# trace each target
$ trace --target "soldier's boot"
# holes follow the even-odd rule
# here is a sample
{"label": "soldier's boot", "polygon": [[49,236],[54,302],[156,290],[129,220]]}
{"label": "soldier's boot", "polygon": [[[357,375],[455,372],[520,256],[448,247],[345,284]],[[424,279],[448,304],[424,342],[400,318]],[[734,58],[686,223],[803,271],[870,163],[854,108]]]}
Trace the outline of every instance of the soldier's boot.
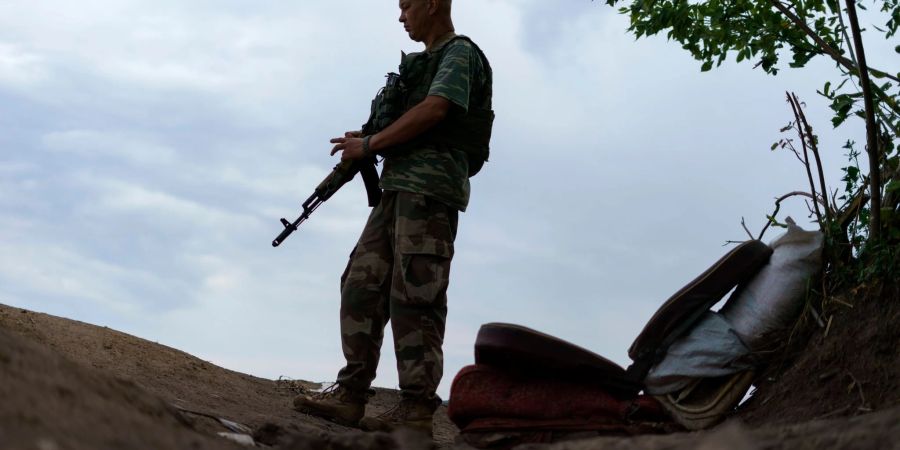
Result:
{"label": "soldier's boot", "polygon": [[357,427],[360,420],[364,415],[369,392],[365,391],[352,390],[339,384],[335,384],[320,393],[309,395],[301,395],[294,398],[293,403],[294,410],[323,418],[345,426]]}
{"label": "soldier's boot", "polygon": [[433,418],[434,412],[440,403],[440,399],[408,399],[404,398],[394,407],[382,414],[374,417],[365,417],[360,422],[360,428],[369,431],[384,431],[389,432],[399,428],[407,428],[423,432],[431,438],[433,431]]}

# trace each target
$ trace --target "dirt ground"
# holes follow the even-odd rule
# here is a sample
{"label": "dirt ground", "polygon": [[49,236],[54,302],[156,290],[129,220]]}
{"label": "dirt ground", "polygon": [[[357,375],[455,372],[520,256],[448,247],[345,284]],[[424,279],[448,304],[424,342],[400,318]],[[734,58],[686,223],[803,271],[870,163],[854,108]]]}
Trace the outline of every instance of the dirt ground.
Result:
{"label": "dirt ground", "polygon": [[[99,449],[223,449],[244,447],[221,434],[251,435],[257,444],[286,449],[391,449],[468,448],[455,442],[458,432],[441,407],[436,417],[434,442],[414,434],[364,433],[293,411],[289,403],[297,393],[320,387],[312,382],[267,380],[220,368],[186,353],[113,330],[8,306],[0,305],[0,449],[76,450]],[[863,366],[852,372],[865,401],[852,388],[843,396],[829,389],[818,393],[816,385],[788,397],[804,397],[796,403],[785,400],[785,393],[762,385],[760,390],[769,400],[756,399],[737,417],[712,431],[631,438],[599,438],[521,448],[574,449],[774,449],[779,448],[900,449],[900,412],[895,389],[887,395],[882,390],[898,382],[896,334],[866,336],[864,328],[858,330],[859,341],[831,344],[828,337],[820,345],[845,345],[843,354],[856,353],[854,346],[869,345],[876,354],[893,357],[893,364],[873,371]],[[380,388],[369,406],[368,414],[378,413],[396,402],[397,392]],[[848,390],[841,372],[826,378],[818,371],[821,382]],[[772,414],[779,409],[792,406],[809,413]],[[829,413],[825,410],[847,401],[850,409]],[[798,375],[784,371],[772,374],[789,380]],[[823,401],[822,394],[835,396],[835,402]],[[846,357],[836,369],[855,362]],[[892,346],[878,344],[884,339],[894,339]]]}
{"label": "dirt ground", "polygon": [[851,417],[900,405],[900,284],[884,286],[862,287],[829,297],[819,306],[821,325],[817,323],[811,313],[806,314],[783,349],[779,349],[773,363],[757,382],[758,392],[737,413],[742,420],[751,425],[775,423],[795,423],[818,418]]}

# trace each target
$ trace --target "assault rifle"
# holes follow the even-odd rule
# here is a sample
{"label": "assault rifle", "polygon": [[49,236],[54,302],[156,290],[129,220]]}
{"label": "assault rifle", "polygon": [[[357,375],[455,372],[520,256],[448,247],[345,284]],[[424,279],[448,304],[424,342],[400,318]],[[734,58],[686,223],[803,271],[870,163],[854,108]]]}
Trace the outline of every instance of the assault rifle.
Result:
{"label": "assault rifle", "polygon": [[[279,246],[293,231],[297,230],[300,224],[309,218],[313,211],[329,198],[358,173],[362,176],[366,188],[369,207],[375,207],[381,200],[381,191],[378,185],[378,174],[375,167],[377,163],[376,156],[372,155],[365,158],[353,161],[341,161],[333,170],[316,188],[314,192],[302,205],[303,211],[299,217],[292,223],[283,218],[279,219],[285,228],[272,242],[273,247]],[[402,111],[398,106],[398,102],[402,100],[400,77],[397,73],[388,73],[385,88],[380,89],[371,103],[370,114],[368,119],[361,129],[361,135],[366,136],[374,135],[385,128],[398,117]]]}
{"label": "assault rifle", "polygon": [[285,228],[272,242],[272,247],[277,247],[306,220],[323,203],[327,200],[345,184],[351,180],[357,173],[361,174],[366,188],[369,206],[374,207],[380,202],[381,191],[378,185],[378,175],[375,166],[377,162],[375,155],[358,160],[343,160],[337,164],[329,175],[315,188],[314,192],[302,205],[303,211],[294,222],[290,222],[284,218],[279,219]]}

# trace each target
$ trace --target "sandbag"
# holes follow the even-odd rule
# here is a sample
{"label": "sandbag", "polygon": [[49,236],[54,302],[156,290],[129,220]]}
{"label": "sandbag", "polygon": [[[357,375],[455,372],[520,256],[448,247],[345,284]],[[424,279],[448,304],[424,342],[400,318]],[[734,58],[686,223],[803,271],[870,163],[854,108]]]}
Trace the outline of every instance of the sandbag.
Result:
{"label": "sandbag", "polygon": [[822,265],[822,252],[824,244],[824,237],[822,231],[806,231],[796,225],[789,216],[786,220],[788,227],[786,232],[773,240],[770,244],[773,250],[769,263],[748,283],[734,292],[720,312],[730,323],[736,333],[751,351],[763,349],[772,343],[772,332],[790,325],[796,318],[804,302],[804,295],[807,291],[809,280],[821,271]]}
{"label": "sandbag", "polygon": [[723,298],[730,291],[756,274],[768,262],[773,250],[762,241],[753,240],[742,243],[732,249],[712,266],[669,298],[654,314],[627,351],[634,362],[627,370],[632,379],[643,380],[651,367],[664,356],[667,347],[693,327],[706,311]]}
{"label": "sandbag", "polygon": [[725,318],[719,314],[710,311],[706,313],[698,324],[686,335],[680,338],[669,347],[664,359],[652,368],[645,379],[645,392],[656,395],[668,394],[681,390],[699,378],[711,378],[729,375],[750,369],[752,365],[745,358],[750,352]]}

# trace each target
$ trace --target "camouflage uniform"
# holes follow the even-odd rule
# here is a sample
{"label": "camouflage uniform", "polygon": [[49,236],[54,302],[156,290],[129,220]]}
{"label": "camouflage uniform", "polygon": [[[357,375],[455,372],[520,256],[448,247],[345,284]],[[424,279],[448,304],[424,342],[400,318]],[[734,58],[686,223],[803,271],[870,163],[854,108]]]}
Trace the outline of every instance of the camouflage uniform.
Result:
{"label": "camouflage uniform", "polygon": [[[469,174],[469,160],[464,151],[453,146],[440,146],[429,142],[426,136],[423,142],[416,140],[409,144],[390,151],[385,157],[381,183],[384,190],[392,190],[416,192],[431,196],[464,212],[468,204],[470,192]],[[443,51],[443,56],[426,94],[440,96],[451,101],[453,105],[450,115],[466,113],[476,109],[490,109],[491,98],[490,69],[484,65],[479,50],[467,39],[459,38],[450,42],[436,45],[431,53]],[[416,60],[428,56],[426,52],[403,55],[400,68],[402,79],[408,83],[415,83],[422,77],[421,66],[416,64]]]}
{"label": "camouflage uniform", "polygon": [[[468,161],[465,153],[456,148],[415,142],[386,152],[381,179],[384,195],[380,204],[373,209],[341,279],[341,329],[343,350],[347,363],[339,373],[337,382],[353,390],[366,390],[375,377],[385,326],[391,320],[401,391],[405,398],[433,399],[443,373],[442,345],[447,313],[447,292],[459,211],[465,211],[469,198]],[[456,113],[465,113],[473,101],[490,103],[490,98],[484,99],[477,96],[490,81],[489,68],[485,69],[479,52],[469,41],[449,36],[433,47],[432,52],[444,51],[438,69],[426,93],[450,99]],[[404,55],[400,77],[405,76],[404,65],[420,54]]]}

